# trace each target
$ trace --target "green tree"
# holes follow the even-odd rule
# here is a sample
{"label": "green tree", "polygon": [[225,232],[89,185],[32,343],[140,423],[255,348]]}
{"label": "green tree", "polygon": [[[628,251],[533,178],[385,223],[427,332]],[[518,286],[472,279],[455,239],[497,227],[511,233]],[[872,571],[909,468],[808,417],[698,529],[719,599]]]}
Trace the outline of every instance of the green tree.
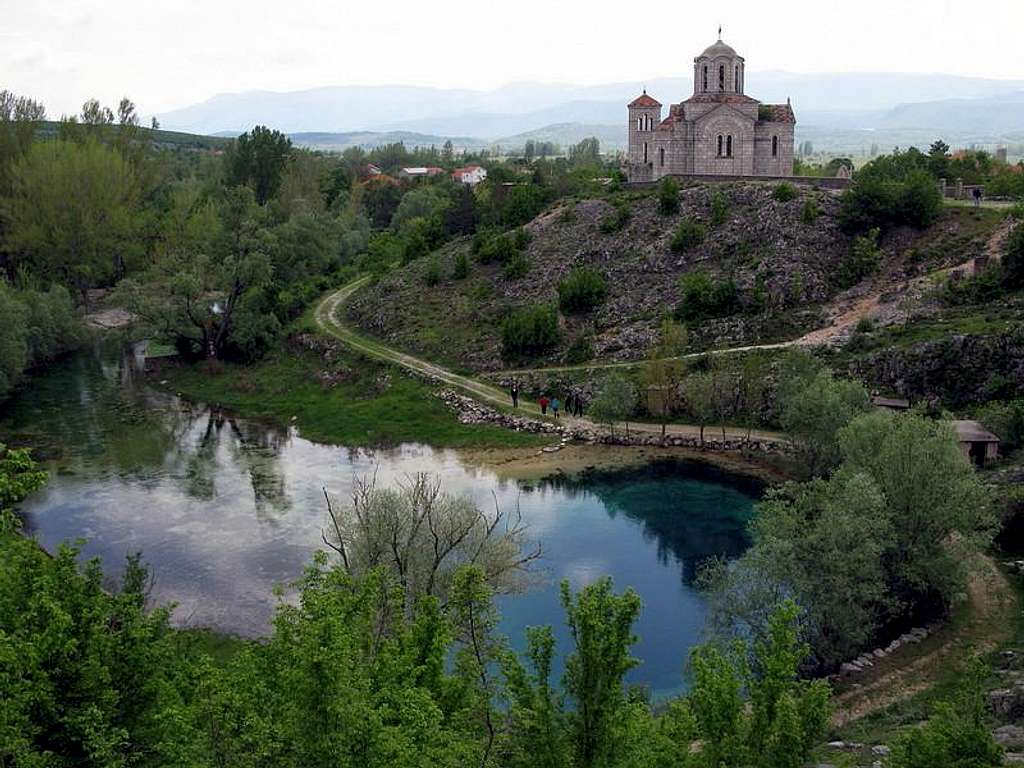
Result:
{"label": "green tree", "polygon": [[262,205],[277,194],[286,165],[292,154],[292,145],[290,139],[282,133],[260,125],[241,135],[230,145],[225,155],[226,182],[229,186],[246,185],[253,190],[257,204]]}
{"label": "green tree", "polygon": [[545,352],[556,344],[560,336],[557,311],[553,306],[543,305],[532,305],[515,310],[503,321],[501,329],[503,356],[512,358],[523,355],[535,355]]}
{"label": "green tree", "polygon": [[699,426],[699,435],[700,445],[704,446],[704,433],[706,426],[713,423],[718,413],[717,407],[716,378],[712,372],[700,372],[691,374],[682,380],[682,393],[688,412],[695,420]]}
{"label": "green tree", "polygon": [[525,655],[529,669],[512,655],[507,655],[503,665],[510,701],[510,765],[514,768],[568,768],[570,761],[569,745],[565,725],[565,714],[561,707],[557,690],[552,686],[551,677],[555,646],[555,640],[550,626],[527,627],[527,645]]}
{"label": "green tree", "polygon": [[1024,287],[1024,225],[1018,223],[1012,231],[1006,242],[1002,262],[1004,282],[1012,288],[1019,288]]}
{"label": "green tree", "polygon": [[139,191],[133,168],[119,154],[92,139],[80,144],[58,141],[36,143],[12,168],[11,197],[7,201],[8,220],[7,249],[13,253],[15,266],[22,265],[41,280],[60,282],[76,292],[85,302],[89,288],[110,284],[125,275],[129,268],[135,265],[142,251],[139,235]]}
{"label": "green tree", "polygon": [[608,424],[613,435],[616,422],[622,421],[626,423],[626,432],[628,436],[628,419],[635,411],[637,404],[637,394],[636,389],[631,380],[617,373],[611,375],[604,383],[600,391],[594,399],[589,408],[590,415],[600,422]]}
{"label": "green tree", "polygon": [[636,639],[632,628],[641,611],[641,600],[630,588],[620,595],[614,595],[611,579],[606,577],[586,587],[574,596],[567,581],[561,583],[562,602],[574,647],[567,658],[563,684],[567,695],[574,705],[568,716],[576,760],[574,764],[585,768],[606,765],[616,750],[614,735],[615,722],[625,703],[623,680],[626,673],[639,662],[629,654]]}
{"label": "green tree", "polygon": [[679,405],[681,384],[686,366],[680,357],[688,345],[688,335],[685,326],[675,322],[670,318],[663,318],[658,344],[652,349],[643,369],[643,381],[646,407],[649,413],[657,418],[661,422],[663,439],[665,436],[666,424]]}
{"label": "green tree", "polygon": [[838,439],[839,431],[855,417],[870,410],[870,398],[861,383],[836,379],[830,371],[820,371],[805,381],[788,386],[784,390],[779,421],[783,429],[797,444],[809,476],[814,477],[825,474],[838,465],[841,455]]}

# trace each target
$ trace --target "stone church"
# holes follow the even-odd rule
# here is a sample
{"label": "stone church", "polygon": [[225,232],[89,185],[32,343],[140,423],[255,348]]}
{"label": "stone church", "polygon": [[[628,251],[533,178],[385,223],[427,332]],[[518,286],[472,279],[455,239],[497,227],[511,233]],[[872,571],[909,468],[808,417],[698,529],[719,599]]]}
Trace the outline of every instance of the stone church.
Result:
{"label": "stone church", "polygon": [[667,175],[701,175],[787,177],[792,175],[795,116],[790,104],[764,104],[745,94],[745,60],[720,39],[695,58],[693,95],[684,101],[670,106],[668,117],[661,119],[662,105],[645,92],[628,105],[628,179],[635,182],[652,181]]}

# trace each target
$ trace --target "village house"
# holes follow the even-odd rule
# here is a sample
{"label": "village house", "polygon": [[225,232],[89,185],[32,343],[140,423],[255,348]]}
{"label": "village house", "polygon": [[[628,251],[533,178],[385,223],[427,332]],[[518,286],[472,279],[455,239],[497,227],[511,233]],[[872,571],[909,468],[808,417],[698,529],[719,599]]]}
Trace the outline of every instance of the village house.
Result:
{"label": "village house", "polygon": [[764,104],[745,94],[745,59],[720,39],[694,59],[693,94],[683,102],[670,105],[668,116],[662,119],[662,104],[645,92],[628,105],[628,179],[632,182],[648,182],[671,176],[790,177],[793,173],[793,158],[795,117],[791,104]]}
{"label": "village house", "polygon": [[399,174],[400,179],[409,180],[424,178],[430,178],[444,173],[444,169],[435,167],[410,167],[400,169]]}
{"label": "village house", "polygon": [[972,420],[954,420],[952,424],[956,433],[958,443],[965,457],[977,466],[984,466],[987,462],[997,460],[999,456],[999,437],[983,427],[979,422]]}
{"label": "village house", "polygon": [[484,168],[474,165],[470,165],[462,168],[455,169],[452,173],[452,178],[457,182],[471,186],[475,186],[487,178],[487,172]]}

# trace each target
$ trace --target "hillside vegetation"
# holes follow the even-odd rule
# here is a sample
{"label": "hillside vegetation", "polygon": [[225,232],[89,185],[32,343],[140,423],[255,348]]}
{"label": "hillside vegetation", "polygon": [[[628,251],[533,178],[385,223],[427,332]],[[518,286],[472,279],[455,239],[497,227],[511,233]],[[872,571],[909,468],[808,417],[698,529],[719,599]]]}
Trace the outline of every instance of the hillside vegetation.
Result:
{"label": "hillside vegetation", "polygon": [[[794,338],[823,324],[828,303],[843,292],[864,292],[870,281],[916,274],[957,263],[978,253],[1000,220],[997,216],[946,212],[925,231],[895,226],[876,239],[870,232],[858,237],[845,234],[840,225],[840,195],[829,191],[754,183],[689,186],[678,193],[678,210],[666,214],[657,194],[647,191],[562,202],[529,223],[520,235],[506,237],[518,241],[518,252],[498,249],[497,256],[466,238],[448,245],[434,257],[421,259],[383,277],[377,285],[353,298],[347,319],[391,344],[465,369],[494,370],[528,359],[539,364],[641,359],[655,345],[662,320],[667,313],[687,324],[691,349],[757,344]],[[606,285],[605,296],[588,311],[562,306],[554,341],[523,351],[503,349],[502,330],[507,318],[526,308],[558,305],[560,283],[579,267],[598,273]]]}

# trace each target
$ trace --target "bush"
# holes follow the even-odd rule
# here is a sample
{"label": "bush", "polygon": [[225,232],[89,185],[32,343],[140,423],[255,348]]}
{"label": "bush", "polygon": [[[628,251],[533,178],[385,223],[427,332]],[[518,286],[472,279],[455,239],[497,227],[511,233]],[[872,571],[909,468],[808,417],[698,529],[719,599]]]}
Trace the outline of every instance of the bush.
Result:
{"label": "bush", "polygon": [[1016,400],[1009,402],[990,402],[981,407],[975,415],[976,419],[1001,439],[1001,451],[1005,453],[1024,446],[1024,400]]}
{"label": "bush", "polygon": [[820,214],[820,209],[817,203],[814,199],[808,199],[804,204],[801,215],[801,219],[804,224],[810,225],[815,224]]}
{"label": "bush", "polygon": [[666,176],[659,184],[657,192],[658,206],[659,212],[663,215],[671,215],[677,213],[680,207],[679,196],[679,186],[675,179]]}
{"label": "bush", "polygon": [[515,357],[521,355],[537,354],[553,347],[559,339],[558,316],[554,306],[546,305],[535,305],[514,310],[502,323],[502,336],[503,354],[507,357]]}
{"label": "bush", "polygon": [[425,284],[430,287],[436,286],[440,282],[441,276],[441,270],[440,261],[436,255],[431,258],[424,276]]}
{"label": "bush", "polygon": [[1002,262],[1003,268],[1004,282],[1012,288],[1024,287],[1024,223],[1019,223],[1010,234],[1006,244]]}
{"label": "bush", "polygon": [[791,201],[798,197],[798,191],[793,184],[786,182],[782,182],[774,187],[772,194],[773,199],[783,203]]}
{"label": "bush", "polygon": [[997,267],[991,267],[970,278],[955,281],[951,279],[947,281],[941,298],[948,304],[955,306],[983,304],[999,300],[1004,295],[1003,276],[1003,271]]}
{"label": "bush", "polygon": [[565,362],[571,365],[580,364],[593,359],[594,353],[592,342],[588,335],[580,335],[575,338],[566,353],[565,358]]}
{"label": "bush", "polygon": [[488,264],[494,262],[507,263],[519,252],[512,236],[503,234],[491,234],[483,238],[476,252],[477,261],[481,264]]}
{"label": "bush", "polygon": [[599,226],[601,232],[607,234],[613,233],[624,228],[630,219],[631,213],[629,206],[625,203],[620,201],[614,204],[614,210],[601,219]]}
{"label": "bush", "polygon": [[452,278],[455,280],[461,280],[467,278],[469,271],[469,261],[465,251],[460,251],[456,256],[454,262],[452,274]]}
{"label": "bush", "polygon": [[716,191],[712,197],[711,202],[711,208],[710,221],[712,227],[719,227],[727,221],[730,206],[728,197],[722,191]]}
{"label": "bush", "polygon": [[738,307],[738,293],[733,279],[717,281],[705,272],[697,271],[683,276],[679,282],[682,301],[676,308],[675,315],[679,321],[688,322],[725,316],[734,312]]}
{"label": "bush", "polygon": [[847,233],[865,232],[873,228],[884,228],[902,225],[924,228],[936,220],[941,210],[942,200],[935,179],[924,170],[913,170],[900,177],[887,176],[884,172],[868,173],[861,171],[856,178],[854,185],[843,193],[839,213],[839,225]]}
{"label": "bush", "polygon": [[576,267],[558,284],[559,304],[564,312],[579,313],[590,311],[604,301],[607,295],[607,284],[603,274],[593,269],[585,267]]}
{"label": "bush", "polygon": [[518,251],[505,263],[504,274],[507,279],[513,280],[523,278],[529,271],[530,267],[530,263],[525,253]]}
{"label": "bush", "polygon": [[863,236],[859,236],[854,240],[849,254],[840,267],[838,274],[839,287],[846,288],[852,287],[868,276],[876,272],[881,264],[882,252],[878,246],[879,230],[876,227]]}
{"label": "bush", "polygon": [[707,235],[707,226],[688,218],[682,221],[677,228],[669,245],[673,251],[680,253],[691,249],[703,243]]}

